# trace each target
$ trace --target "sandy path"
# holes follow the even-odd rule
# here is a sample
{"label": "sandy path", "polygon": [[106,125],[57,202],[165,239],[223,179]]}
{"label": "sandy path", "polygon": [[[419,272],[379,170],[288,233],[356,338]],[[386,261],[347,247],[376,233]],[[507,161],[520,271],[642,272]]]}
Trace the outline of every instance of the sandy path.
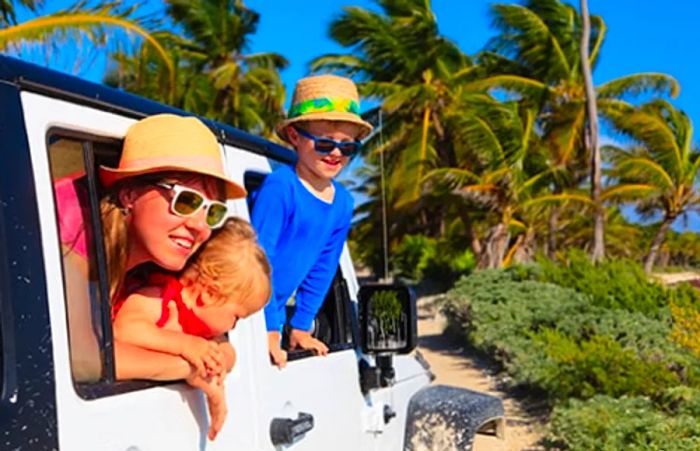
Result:
{"label": "sandy path", "polygon": [[419,341],[419,350],[430,364],[436,378],[435,383],[444,384],[467,388],[492,394],[503,399],[507,418],[505,440],[501,440],[491,436],[478,435],[475,442],[474,451],[488,451],[492,450],[505,451],[536,450],[543,449],[534,445],[541,437],[541,422],[526,413],[519,402],[496,388],[496,382],[475,356],[469,355],[459,343],[443,334],[445,323],[444,319],[433,306],[433,298],[423,298],[418,301],[419,317],[418,325]]}

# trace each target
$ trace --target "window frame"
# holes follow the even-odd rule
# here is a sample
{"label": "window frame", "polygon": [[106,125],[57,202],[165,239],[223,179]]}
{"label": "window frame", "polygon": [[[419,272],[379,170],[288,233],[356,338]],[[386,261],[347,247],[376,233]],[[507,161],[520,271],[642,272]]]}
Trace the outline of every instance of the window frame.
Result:
{"label": "window frame", "polygon": [[10,257],[7,247],[6,240],[4,213],[4,209],[0,207],[0,352],[3,352],[0,356],[0,406],[5,406],[13,402],[11,400],[16,394],[18,389],[17,385],[16,362],[16,352],[14,342],[13,309],[9,297],[10,290],[8,261]]}
{"label": "window frame", "polygon": [[[109,286],[108,275],[101,221],[99,214],[93,214],[99,211],[99,186],[94,147],[95,143],[114,146],[119,151],[122,145],[121,139],[84,132],[61,127],[51,127],[46,132],[46,141],[47,158],[50,162],[51,156],[49,152],[52,139],[56,138],[76,140],[81,147],[90,203],[92,236],[94,243],[100,294],[101,299],[109,299]],[[103,357],[102,361],[103,377],[97,382],[76,382],[71,373],[71,380],[77,395],[86,400],[91,400],[150,388],[183,383],[181,380],[167,381],[135,380],[120,381],[116,379],[115,369],[114,346],[112,335],[111,311],[98,306],[100,311],[100,325],[101,337],[98,337],[98,345]],[[64,299],[68,302],[65,284],[65,267],[61,257],[61,274],[63,275]],[[91,309],[95,307],[96,299],[90,297]],[[57,234],[60,234],[58,221],[56,221]],[[58,210],[55,204],[55,214],[58,219]],[[69,328],[68,315],[66,315],[66,323]],[[51,173],[52,184],[54,179]]]}

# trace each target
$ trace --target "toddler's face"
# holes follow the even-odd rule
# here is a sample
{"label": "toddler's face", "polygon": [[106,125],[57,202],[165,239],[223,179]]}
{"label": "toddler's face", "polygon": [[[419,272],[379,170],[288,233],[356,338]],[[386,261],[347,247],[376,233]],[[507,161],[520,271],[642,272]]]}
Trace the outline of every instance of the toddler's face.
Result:
{"label": "toddler's face", "polygon": [[214,336],[219,336],[233,329],[236,325],[239,319],[244,319],[261,309],[265,302],[256,302],[256,300],[245,300],[242,302],[229,302],[218,305],[211,305],[217,301],[215,293],[202,293],[203,306],[195,306],[195,313],[211,329]]}

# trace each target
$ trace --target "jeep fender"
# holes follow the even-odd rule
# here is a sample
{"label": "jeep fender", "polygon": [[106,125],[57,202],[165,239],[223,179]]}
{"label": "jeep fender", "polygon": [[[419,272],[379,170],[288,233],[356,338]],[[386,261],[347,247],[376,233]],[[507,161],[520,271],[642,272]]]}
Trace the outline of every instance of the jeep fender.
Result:
{"label": "jeep fender", "polygon": [[404,446],[405,451],[442,450],[471,450],[476,432],[488,429],[492,431],[501,439],[504,435],[504,411],[501,399],[494,396],[466,389],[442,385],[424,387],[410,399],[407,413]]}

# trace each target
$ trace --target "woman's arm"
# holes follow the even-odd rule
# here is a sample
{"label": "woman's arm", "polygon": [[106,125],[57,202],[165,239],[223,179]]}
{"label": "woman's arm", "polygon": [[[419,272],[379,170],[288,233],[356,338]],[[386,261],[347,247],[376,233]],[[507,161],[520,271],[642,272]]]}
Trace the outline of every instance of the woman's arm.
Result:
{"label": "woman's arm", "polygon": [[[137,293],[130,296],[126,299],[113,323],[113,332],[115,340],[154,351],[181,356],[198,369],[202,375],[206,375],[208,370],[216,374],[221,373],[224,365],[224,358],[216,342],[209,341],[201,337],[185,334],[181,331],[171,330],[159,327],[156,324],[161,314],[161,302],[159,298]],[[169,315],[177,315],[177,311],[173,308]]]}
{"label": "woman's arm", "polygon": [[183,358],[178,356],[150,350],[115,340],[114,347],[116,380],[141,379],[164,381],[187,379],[197,372],[196,368]]}

